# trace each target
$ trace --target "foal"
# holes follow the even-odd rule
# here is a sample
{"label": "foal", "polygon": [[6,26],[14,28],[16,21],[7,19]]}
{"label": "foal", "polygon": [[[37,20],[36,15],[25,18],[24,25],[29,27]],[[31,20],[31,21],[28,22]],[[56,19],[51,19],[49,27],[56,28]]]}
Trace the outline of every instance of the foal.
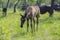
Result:
{"label": "foal", "polygon": [[[25,14],[23,15],[21,15],[21,28],[22,28],[25,21],[27,20],[27,33],[28,31],[29,23],[29,19],[31,23],[30,24],[32,33],[35,29],[35,18],[34,20],[35,16],[37,19],[36,24],[37,22],[37,27],[36,27],[38,30],[38,22],[40,14],[40,11],[39,6],[31,6],[27,7],[27,9],[25,10]],[[34,23],[34,28],[32,24],[32,23]]]}

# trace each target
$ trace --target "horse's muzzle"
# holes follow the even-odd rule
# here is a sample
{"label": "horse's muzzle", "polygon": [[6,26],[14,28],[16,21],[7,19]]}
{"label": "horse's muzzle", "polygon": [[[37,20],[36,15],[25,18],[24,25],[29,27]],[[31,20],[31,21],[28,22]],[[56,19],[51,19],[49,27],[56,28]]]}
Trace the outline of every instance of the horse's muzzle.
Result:
{"label": "horse's muzzle", "polygon": [[23,25],[19,26],[22,28],[23,28]]}

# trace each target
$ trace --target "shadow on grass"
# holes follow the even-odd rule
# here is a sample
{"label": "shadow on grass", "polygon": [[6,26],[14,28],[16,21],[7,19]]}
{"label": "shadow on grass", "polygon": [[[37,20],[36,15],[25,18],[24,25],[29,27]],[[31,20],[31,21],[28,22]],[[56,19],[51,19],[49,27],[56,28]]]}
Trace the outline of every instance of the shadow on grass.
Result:
{"label": "shadow on grass", "polygon": [[53,23],[54,18],[52,17],[47,17],[49,18],[40,19],[40,22],[43,23]]}
{"label": "shadow on grass", "polygon": [[11,37],[13,38],[20,37],[24,37],[27,33],[26,32],[23,32],[16,34]]}
{"label": "shadow on grass", "polygon": [[5,16],[0,16],[0,19],[5,18]]}
{"label": "shadow on grass", "polygon": [[31,34],[27,32],[20,32],[20,33],[13,35],[12,38],[24,38],[28,36],[34,37],[36,34]]}
{"label": "shadow on grass", "polygon": [[57,20],[60,20],[60,17],[58,17]]}
{"label": "shadow on grass", "polygon": [[60,36],[60,34],[58,33],[52,33],[52,35],[55,35]]}

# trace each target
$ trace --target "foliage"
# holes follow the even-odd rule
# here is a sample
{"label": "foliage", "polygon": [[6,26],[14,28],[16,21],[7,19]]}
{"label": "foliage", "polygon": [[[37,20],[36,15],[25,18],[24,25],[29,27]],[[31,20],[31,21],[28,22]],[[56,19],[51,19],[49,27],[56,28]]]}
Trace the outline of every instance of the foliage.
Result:
{"label": "foliage", "polygon": [[[26,0],[27,4],[32,5],[33,5],[38,1],[36,0]],[[51,0],[41,0],[41,5],[45,4],[43,5],[47,4],[50,4],[51,2]],[[12,6],[13,7],[17,0],[10,0],[10,2],[9,6]],[[2,1],[3,1],[4,5],[5,6],[8,0],[0,0],[0,6]],[[18,5],[19,6],[17,7],[22,6],[22,0],[20,0]],[[55,0],[55,3],[60,3],[60,0]]]}

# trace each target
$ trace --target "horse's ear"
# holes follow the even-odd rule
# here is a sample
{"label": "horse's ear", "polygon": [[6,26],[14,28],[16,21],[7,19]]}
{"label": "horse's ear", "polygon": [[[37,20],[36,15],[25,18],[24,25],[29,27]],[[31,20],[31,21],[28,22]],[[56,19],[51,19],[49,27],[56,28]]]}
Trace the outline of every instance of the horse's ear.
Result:
{"label": "horse's ear", "polygon": [[23,16],[21,13],[20,16]]}

